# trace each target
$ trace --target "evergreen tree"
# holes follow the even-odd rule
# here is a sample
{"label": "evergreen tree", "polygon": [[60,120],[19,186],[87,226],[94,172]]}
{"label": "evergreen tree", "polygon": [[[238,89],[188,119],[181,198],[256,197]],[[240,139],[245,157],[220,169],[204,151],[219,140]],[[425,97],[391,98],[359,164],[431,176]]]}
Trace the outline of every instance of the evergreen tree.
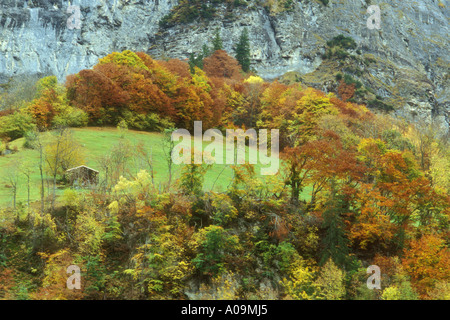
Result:
{"label": "evergreen tree", "polygon": [[210,48],[206,45],[208,44],[203,44],[202,49],[202,54],[203,58],[209,57],[211,54],[212,53]]}
{"label": "evergreen tree", "polygon": [[321,253],[321,264],[326,262],[330,258],[338,265],[342,267],[347,265],[352,262],[349,259],[349,255],[348,240],[345,235],[344,227],[344,223],[341,215],[346,206],[345,202],[340,195],[336,195],[336,190],[332,186],[331,194],[331,198],[326,205],[327,207],[323,214],[323,227],[325,230],[325,236],[323,239],[323,249]]}
{"label": "evergreen tree", "polygon": [[188,63],[190,67],[190,71],[192,75],[193,74],[195,73],[195,67],[197,67],[201,69],[203,69],[203,54],[200,54],[196,56],[192,53],[191,52]]}
{"label": "evergreen tree", "polygon": [[194,154],[191,154],[191,164],[187,164],[182,167],[181,171],[181,175],[179,179],[179,186],[181,191],[186,194],[194,195],[199,196],[203,193],[203,189],[204,177],[208,167],[202,164],[194,164]]}
{"label": "evergreen tree", "polygon": [[192,53],[190,55],[188,65],[189,63],[191,73],[194,74],[195,72],[195,67],[198,67],[199,69],[203,69],[203,59],[209,57],[212,53],[210,48],[205,44],[202,47],[202,53],[198,54],[197,56]]}
{"label": "evergreen tree", "polygon": [[219,28],[217,28],[214,34],[214,37],[212,41],[212,46],[213,52],[217,51],[218,50],[223,50],[223,43],[220,35],[220,31]]}
{"label": "evergreen tree", "polygon": [[246,27],[241,34],[239,41],[236,47],[236,58],[240,65],[241,65],[242,69],[244,72],[248,72],[250,69],[250,45],[248,31]]}

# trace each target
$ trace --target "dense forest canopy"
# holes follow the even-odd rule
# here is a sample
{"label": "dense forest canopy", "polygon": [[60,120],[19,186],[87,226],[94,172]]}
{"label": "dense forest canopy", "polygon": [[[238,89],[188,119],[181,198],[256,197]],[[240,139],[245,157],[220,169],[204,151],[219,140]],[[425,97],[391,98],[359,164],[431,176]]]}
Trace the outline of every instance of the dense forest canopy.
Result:
{"label": "dense forest canopy", "polygon": [[[4,89],[1,98],[5,107],[0,114],[0,165],[8,168],[1,177],[9,200],[0,209],[0,298],[7,299],[396,299],[450,299],[450,264],[449,239],[450,193],[450,156],[448,144],[430,124],[421,123],[411,124],[350,100],[358,86],[342,76],[338,94],[326,93],[297,83],[267,82],[251,72],[243,72],[241,63],[222,49],[204,51],[200,60],[155,60],[143,52],[114,52],[99,60],[94,67],[69,76],[63,85],[52,76],[22,82],[23,90]],[[280,131],[281,171],[264,181],[250,164],[232,165],[230,183],[223,191],[204,188],[205,176],[212,166],[204,164],[181,165],[179,176],[172,175],[170,133],[176,128],[193,129],[194,121],[202,121],[204,130],[216,128],[222,131],[235,128],[276,129]],[[75,127],[89,129],[95,127],[114,127],[119,132],[111,150],[103,150],[99,158],[100,184],[90,188],[77,188],[66,185],[65,170],[84,164],[93,152],[72,133]],[[157,132],[162,145],[160,154],[157,146],[133,145],[128,137],[134,130]],[[368,290],[366,269],[370,264],[379,266],[383,275],[382,290]],[[80,266],[82,278],[81,290],[71,290],[66,286],[67,268],[71,265]],[[33,158],[14,167],[8,159],[25,152],[34,152]],[[29,195],[33,176],[38,193],[34,199]],[[27,201],[16,201],[16,197],[28,193]],[[156,176],[164,175],[163,183],[155,183]],[[164,170],[154,170],[163,163]],[[166,22],[177,21],[174,15]]]}

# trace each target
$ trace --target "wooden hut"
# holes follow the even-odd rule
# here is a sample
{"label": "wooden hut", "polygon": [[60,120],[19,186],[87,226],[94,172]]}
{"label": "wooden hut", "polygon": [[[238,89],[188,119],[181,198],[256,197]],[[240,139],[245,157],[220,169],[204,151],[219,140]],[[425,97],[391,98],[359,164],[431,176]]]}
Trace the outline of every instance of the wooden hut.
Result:
{"label": "wooden hut", "polygon": [[94,186],[98,184],[98,179],[99,171],[95,170],[84,165],[73,168],[66,170],[66,178],[70,185],[72,186],[87,187]]}

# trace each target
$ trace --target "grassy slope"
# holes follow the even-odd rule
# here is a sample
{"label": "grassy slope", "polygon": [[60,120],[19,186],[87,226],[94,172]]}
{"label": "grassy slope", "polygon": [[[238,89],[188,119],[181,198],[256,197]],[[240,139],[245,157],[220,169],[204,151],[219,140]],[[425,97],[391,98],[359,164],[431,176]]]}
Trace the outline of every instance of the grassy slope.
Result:
{"label": "grassy slope", "polygon": [[[12,205],[12,197],[11,188],[4,187],[8,184],[8,172],[12,171],[11,167],[22,160],[32,164],[31,189],[31,201],[40,199],[39,190],[39,177],[38,162],[39,156],[37,151],[22,148],[24,140],[18,139],[10,144],[18,146],[20,152],[10,155],[0,157],[0,209]],[[81,129],[73,129],[76,140],[81,143],[85,151],[85,165],[98,169],[98,157],[103,154],[109,153],[112,147],[117,144],[121,137],[121,133],[114,128],[83,128]],[[162,141],[162,134],[143,132],[129,130],[124,136],[133,146],[142,141],[153,153],[155,180],[157,186],[161,183],[167,183],[168,175],[167,164],[163,156]],[[204,189],[208,191],[214,186],[213,191],[224,191],[230,183],[232,176],[232,169],[227,165],[214,164],[208,171],[205,177]],[[25,177],[21,175],[19,184],[17,201],[26,203],[27,197],[27,191]],[[174,179],[179,177],[181,166],[179,165],[174,167]],[[130,169],[133,174],[137,172],[142,168],[138,165],[131,165]],[[259,174],[260,165],[256,165],[255,172]]]}

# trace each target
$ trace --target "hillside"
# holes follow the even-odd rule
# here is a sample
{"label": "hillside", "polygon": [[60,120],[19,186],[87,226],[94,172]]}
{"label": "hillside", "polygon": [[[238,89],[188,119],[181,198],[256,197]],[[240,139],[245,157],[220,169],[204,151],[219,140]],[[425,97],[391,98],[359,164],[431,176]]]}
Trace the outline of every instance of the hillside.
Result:
{"label": "hillside", "polygon": [[[201,59],[179,60],[156,60],[142,52],[113,52],[100,59],[93,67],[68,76],[65,83],[59,83],[54,75],[8,87],[3,96],[10,107],[0,113],[0,172],[2,181],[0,215],[0,299],[147,300],[251,299],[262,300],[430,300],[447,299],[449,294],[450,256],[448,245],[450,230],[450,154],[447,141],[434,125],[401,121],[382,109],[373,111],[354,100],[355,93],[364,89],[362,83],[346,74],[335,78],[339,85],[338,95],[321,91],[297,82],[266,81],[252,73],[243,71],[243,63],[233,58],[224,50],[212,48]],[[192,135],[214,138],[215,151],[228,147],[223,140],[232,130],[241,138],[229,145],[231,150],[240,149],[250,154],[240,163],[233,153],[228,165],[208,164],[212,157],[212,143],[199,143]],[[67,170],[85,163],[100,172],[98,183],[86,176],[66,177]],[[367,284],[367,270],[377,267],[384,273],[379,289]],[[352,38],[334,37],[328,45],[338,52],[353,46]],[[263,173],[266,159],[280,170]],[[68,266],[75,271],[73,284],[67,282]],[[184,152],[186,162],[177,166],[180,151]],[[181,133],[186,137],[180,145],[174,145]],[[254,164],[250,159],[256,149],[260,152]],[[220,37],[216,35],[214,42],[220,48]],[[67,185],[68,181],[76,181],[73,189]]]}
{"label": "hillside", "polygon": [[[99,128],[72,128],[74,139],[82,145],[82,151],[84,155],[84,161],[76,165],[86,165],[100,171],[100,182],[105,178],[99,162],[102,157],[114,151],[121,142],[126,147],[130,158],[135,157],[136,146],[142,143],[154,160],[154,185],[163,189],[168,180],[168,165],[164,155],[163,141],[165,137],[160,133],[153,133],[140,131],[128,130],[124,133],[114,128],[97,127]],[[8,182],[9,178],[8,174],[11,170],[18,171],[18,166],[27,164],[33,167],[31,172],[30,187],[30,202],[38,201],[40,196],[39,189],[40,181],[39,170],[33,165],[39,161],[39,154],[38,150],[27,149],[23,147],[25,139],[21,138],[10,142],[11,148],[17,146],[18,152],[5,156],[0,156],[0,208],[12,207],[12,190]],[[203,186],[205,191],[223,192],[231,184],[233,172],[229,165],[213,164],[206,172]],[[142,159],[138,161],[130,159],[127,163],[128,169],[125,175],[134,176],[141,170],[149,170],[148,166]],[[17,202],[27,206],[27,179],[20,178],[17,188]],[[180,176],[181,165],[173,165],[173,184]],[[58,193],[60,196],[69,186],[61,183]],[[255,165],[255,171],[259,172],[260,165]],[[308,197],[306,191],[303,196]],[[204,143],[205,147],[209,143]]]}
{"label": "hillside", "polygon": [[[368,0],[76,0],[4,0],[0,2],[0,300],[178,300],[183,316],[191,309],[191,300],[233,300],[233,310],[248,311],[252,304],[242,305],[240,300],[256,300],[252,314],[266,306],[265,300],[450,300],[450,160],[448,74],[448,0],[391,0],[376,4]],[[155,304],[167,317],[181,310],[170,305]],[[271,309],[270,317],[283,317]],[[145,302],[146,313],[154,307]]]}

